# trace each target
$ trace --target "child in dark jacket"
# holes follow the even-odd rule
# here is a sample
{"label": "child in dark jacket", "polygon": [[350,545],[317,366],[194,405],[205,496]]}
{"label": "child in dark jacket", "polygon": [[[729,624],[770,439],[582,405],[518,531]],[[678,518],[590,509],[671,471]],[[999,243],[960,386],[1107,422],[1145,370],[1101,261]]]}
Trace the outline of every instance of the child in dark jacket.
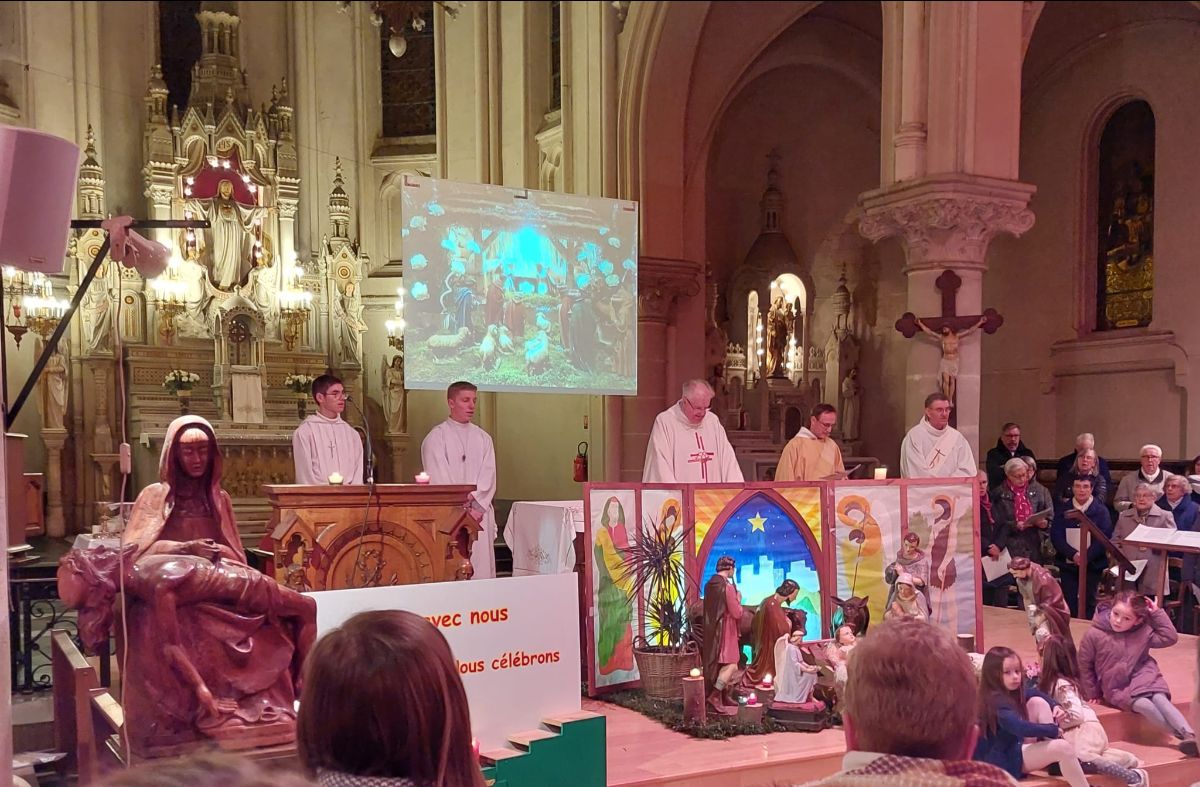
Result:
{"label": "child in dark jacket", "polygon": [[1170,689],[1156,661],[1150,654],[1150,649],[1170,647],[1178,642],[1178,635],[1167,614],[1156,606],[1152,599],[1122,590],[1112,601],[1099,604],[1091,627],[1083,637],[1078,650],[1081,688],[1086,700],[1101,700],[1112,706],[1140,714],[1161,729],[1174,735],[1182,752],[1191,758],[1200,755],[1195,734],[1184,716],[1171,702]]}
{"label": "child in dark jacket", "polygon": [[[985,656],[981,670],[979,702],[979,738],[973,759],[999,766],[1018,780],[1028,773],[1057,762],[1065,780],[1073,787],[1087,787],[1088,783],[1072,745],[1062,737],[1055,717],[1063,715],[1061,709],[1052,709],[1051,699],[1036,688],[1026,693],[1024,668],[1016,653],[1005,647],[992,647]],[[1034,743],[1023,743],[1026,738],[1039,739]]]}

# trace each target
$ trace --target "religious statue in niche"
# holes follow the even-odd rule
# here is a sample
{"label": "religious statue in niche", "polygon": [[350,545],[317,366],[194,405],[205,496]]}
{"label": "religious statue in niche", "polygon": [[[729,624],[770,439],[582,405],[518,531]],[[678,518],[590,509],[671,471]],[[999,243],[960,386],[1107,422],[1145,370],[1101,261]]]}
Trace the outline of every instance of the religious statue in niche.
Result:
{"label": "religious statue in niche", "polygon": [[390,364],[385,361],[382,376],[384,382],[386,402],[387,433],[392,434],[406,434],[406,394],[404,382],[404,357],[402,351],[391,359]]}
{"label": "religious statue in niche", "polygon": [[851,441],[860,438],[860,412],[859,405],[862,388],[858,378],[858,367],[852,367],[842,382],[841,389],[842,397],[841,401],[842,409],[840,421],[844,438]]}
{"label": "religious statue in niche", "polygon": [[104,548],[71,551],[59,567],[59,593],[67,605],[80,610],[80,633],[89,648],[104,642],[113,623],[115,594],[123,582],[128,664],[124,711],[132,750],[144,756],[170,756],[207,739],[239,748],[294,741],[296,697],[303,659],[315,636],[315,603],[247,565],[228,494],[221,488],[222,456],[210,423],[196,416],[182,416],[169,425],[160,460],[160,481],[139,493],[126,530],[123,551]]}
{"label": "religious statue in niche", "polygon": [[43,424],[46,429],[60,430],[65,428],[65,420],[68,394],[67,377],[67,366],[65,358],[61,352],[54,352],[48,360],[43,372],[43,379],[45,388],[44,397]]}
{"label": "religious statue in niche", "polygon": [[787,354],[793,321],[791,312],[793,307],[780,295],[775,300],[768,314],[768,333],[767,362],[768,376],[777,377],[786,376]]}
{"label": "religious statue in niche", "polygon": [[88,355],[110,354],[113,350],[113,295],[107,284],[107,279],[102,265],[102,270],[85,293],[80,305],[84,316],[84,346]]}
{"label": "religious statue in niche", "polygon": [[358,363],[362,356],[362,333],[368,329],[363,319],[363,306],[360,299],[356,295],[356,287],[353,281],[346,283],[342,296],[335,300],[334,318],[338,327],[338,346],[340,359],[345,362]]}
{"label": "religious statue in niche", "polygon": [[194,207],[198,218],[207,219],[212,226],[197,236],[200,241],[197,245],[201,263],[207,268],[210,280],[217,289],[228,292],[246,281],[255,264],[254,229],[260,210],[257,206],[243,204],[236,198],[232,180],[225,178],[218,182],[216,195],[210,198],[193,200],[188,204]]}
{"label": "religious statue in niche", "polygon": [[986,317],[980,317],[977,323],[965,330],[955,331],[948,326],[942,326],[940,334],[928,328],[919,317],[915,322],[919,329],[939,342],[941,346],[942,355],[939,365],[939,384],[941,392],[955,403],[956,385],[959,372],[960,341],[978,330],[986,323]]}

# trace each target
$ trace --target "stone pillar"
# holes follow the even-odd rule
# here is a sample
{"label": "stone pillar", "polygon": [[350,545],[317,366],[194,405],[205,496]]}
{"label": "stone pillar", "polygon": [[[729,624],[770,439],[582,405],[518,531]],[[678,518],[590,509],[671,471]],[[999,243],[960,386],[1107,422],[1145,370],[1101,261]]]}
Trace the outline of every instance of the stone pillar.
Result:
{"label": "stone pillar", "polygon": [[48,536],[56,538],[65,537],[66,531],[63,508],[62,467],[62,451],[68,436],[68,429],[59,429],[43,428],[41,434],[46,452],[46,466],[45,471],[47,496],[46,531]]}
{"label": "stone pillar", "polygon": [[612,481],[637,481],[641,479],[641,471],[650,430],[656,415],[678,399],[678,381],[670,379],[668,371],[677,368],[675,346],[669,339],[680,299],[700,295],[700,265],[689,261],[642,257],[639,261],[637,345],[638,396],[624,398],[622,402],[620,458],[621,478],[608,478]]}
{"label": "stone pillar", "polygon": [[[996,233],[1005,232],[1018,237],[1033,226],[1034,216],[1027,206],[1035,187],[1018,182],[970,175],[952,174],[895,185],[860,195],[859,202],[864,212],[859,231],[871,241],[897,236],[904,246],[908,284],[908,310],[921,318],[941,315],[941,294],[934,283],[943,270],[953,269],[963,282],[955,300],[958,315],[982,314],[983,307],[982,283],[988,245]],[[961,342],[957,394],[957,426],[971,444],[978,458],[981,352],[980,332],[976,332]],[[924,397],[938,389],[940,346],[930,338],[920,334],[909,343],[905,393],[905,422],[912,426],[922,415]]]}

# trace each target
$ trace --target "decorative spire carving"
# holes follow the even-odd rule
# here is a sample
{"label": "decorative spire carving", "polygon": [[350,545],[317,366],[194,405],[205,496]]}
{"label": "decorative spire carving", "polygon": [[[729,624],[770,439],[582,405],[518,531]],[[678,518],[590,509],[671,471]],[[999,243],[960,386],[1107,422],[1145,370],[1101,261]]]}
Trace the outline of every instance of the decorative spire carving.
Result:
{"label": "decorative spire carving", "polygon": [[165,124],[167,120],[167,106],[169,91],[163,76],[163,72],[160,64],[156,64],[151,67],[148,83],[147,95],[144,101],[146,108],[148,119],[151,123]]}
{"label": "decorative spire carving", "polygon": [[77,194],[80,217],[84,219],[105,219],[105,204],[104,195],[105,181],[103,171],[98,159],[93,127],[89,124],[87,128],[87,139],[85,151],[85,158],[79,170]]}
{"label": "decorative spire carving", "polygon": [[348,230],[350,217],[350,200],[344,188],[344,182],[340,157],[335,159],[335,171],[332,189],[329,200],[329,211],[332,228],[332,239],[349,240]]}

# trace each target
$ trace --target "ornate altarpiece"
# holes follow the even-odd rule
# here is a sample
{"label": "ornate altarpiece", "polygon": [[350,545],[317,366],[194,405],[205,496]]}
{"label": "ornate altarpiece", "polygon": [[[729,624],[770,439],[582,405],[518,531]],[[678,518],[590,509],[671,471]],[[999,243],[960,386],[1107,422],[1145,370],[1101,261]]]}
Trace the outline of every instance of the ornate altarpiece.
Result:
{"label": "ornate altarpiece", "polygon": [[[336,373],[361,396],[362,308],[360,285],[368,260],[349,236],[350,208],[338,163],[328,207],[332,229],[304,266],[298,256],[295,220],[301,194],[293,120],[286,80],[259,109],[252,105],[238,49],[238,16],[204,9],[198,15],[204,50],[193,68],[191,89],[186,108],[167,107],[168,90],[159,65],[152,68],[145,100],[144,177],[148,219],[208,219],[208,230],[159,230],[154,237],[175,252],[166,273],[150,282],[126,268],[107,263],[86,295],[71,334],[75,468],[79,474],[76,520],[82,530],[96,523],[96,503],[119,498],[119,419],[125,414],[134,455],[134,487],[156,480],[158,455],[165,428],[184,406],[210,420],[220,435],[225,456],[225,488],[232,494],[242,532],[262,533],[269,515],[259,491],[262,484],[292,483],[294,476],[289,436],[297,424],[298,396],[283,383],[288,375]],[[81,171],[79,194],[82,217],[104,218],[104,175],[91,146]],[[103,241],[103,233],[92,229],[74,239],[71,282],[75,287]],[[176,368],[200,375],[186,404],[162,386],[166,374]],[[128,391],[118,391],[114,363],[126,364]]]}

